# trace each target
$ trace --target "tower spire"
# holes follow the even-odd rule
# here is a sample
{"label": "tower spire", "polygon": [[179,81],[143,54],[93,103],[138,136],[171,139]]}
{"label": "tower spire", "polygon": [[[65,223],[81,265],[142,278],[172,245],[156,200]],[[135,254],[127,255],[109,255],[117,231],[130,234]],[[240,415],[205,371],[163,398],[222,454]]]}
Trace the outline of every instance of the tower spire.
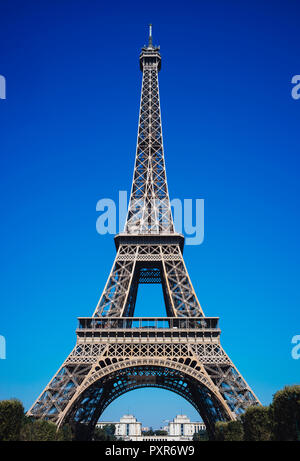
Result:
{"label": "tower spire", "polygon": [[149,27],[149,36],[148,47],[153,47],[152,38],[152,25],[150,22]]}
{"label": "tower spire", "polygon": [[168,191],[165,166],[162,134],[158,76],[161,65],[161,58],[158,47],[152,46],[152,25],[149,24],[149,41],[148,46],[144,46],[140,55],[140,67],[143,72],[141,99],[137,144],[133,181],[125,229],[125,234],[158,234],[175,233]]}

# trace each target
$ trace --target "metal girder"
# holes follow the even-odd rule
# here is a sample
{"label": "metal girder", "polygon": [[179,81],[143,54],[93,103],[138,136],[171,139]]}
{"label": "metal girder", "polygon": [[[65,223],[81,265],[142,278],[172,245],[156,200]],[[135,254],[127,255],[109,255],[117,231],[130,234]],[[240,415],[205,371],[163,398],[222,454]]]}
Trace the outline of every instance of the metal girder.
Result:
{"label": "metal girder", "polygon": [[160,279],[162,284],[166,307],[167,315],[179,317],[196,317],[204,315],[188,274],[179,245],[169,244],[162,244],[160,245],[148,243],[143,245],[137,244],[120,245],[117,254],[116,258],[103,293],[93,315],[96,316],[133,316],[137,291],[140,281],[140,276],[141,270],[149,268],[160,270]]}
{"label": "metal girder", "polygon": [[138,131],[136,155],[132,187],[128,211],[127,220],[125,226],[125,233],[134,234],[148,234],[175,233],[169,198],[164,157],[158,79],[158,74],[160,59],[158,60],[160,56],[158,49],[154,49],[152,58],[146,53],[142,53],[140,58],[143,64],[143,77]]}

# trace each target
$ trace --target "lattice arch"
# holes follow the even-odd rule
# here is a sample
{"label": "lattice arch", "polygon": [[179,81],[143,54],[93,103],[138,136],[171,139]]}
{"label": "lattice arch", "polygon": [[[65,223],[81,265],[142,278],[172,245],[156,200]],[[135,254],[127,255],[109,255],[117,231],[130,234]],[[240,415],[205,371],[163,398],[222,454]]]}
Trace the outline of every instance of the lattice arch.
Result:
{"label": "lattice arch", "polygon": [[162,358],[158,359],[145,358],[141,360],[137,359],[124,360],[110,365],[104,369],[94,370],[79,388],[66,407],[58,422],[58,426],[70,421],[74,421],[78,424],[85,424],[92,429],[103,412],[111,402],[121,395],[131,390],[143,387],[160,387],[174,392],[183,397],[196,408],[206,424],[208,431],[212,436],[214,429],[214,425],[217,420],[231,420],[232,412],[223,399],[218,389],[204,372],[195,370],[181,363],[168,360]]}

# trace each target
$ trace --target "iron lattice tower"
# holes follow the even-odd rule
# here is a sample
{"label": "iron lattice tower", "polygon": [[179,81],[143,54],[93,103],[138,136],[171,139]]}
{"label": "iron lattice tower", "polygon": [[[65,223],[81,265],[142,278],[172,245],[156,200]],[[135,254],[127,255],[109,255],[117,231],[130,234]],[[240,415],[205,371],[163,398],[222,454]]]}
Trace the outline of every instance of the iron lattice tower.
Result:
{"label": "iron lattice tower", "polygon": [[[136,155],[132,187],[124,232],[114,236],[117,254],[101,297],[92,317],[79,318],[76,345],[29,411],[28,415],[53,421],[59,427],[67,422],[78,428],[85,428],[85,438],[89,437],[97,421],[104,410],[114,399],[128,391],[147,386],[164,388],[175,392],[190,402],[203,418],[209,434],[213,438],[215,421],[235,420],[249,405],[261,404],[221,346],[218,318],[205,317],[193,287],[183,259],[184,236],[175,232],[170,206],[164,157],[158,79],[158,73],[161,67],[160,48],[152,45],[152,33],[150,25],[149,44],[141,49],[140,65],[143,75]],[[138,318],[133,316],[139,283],[161,283],[165,302],[167,317]]]}

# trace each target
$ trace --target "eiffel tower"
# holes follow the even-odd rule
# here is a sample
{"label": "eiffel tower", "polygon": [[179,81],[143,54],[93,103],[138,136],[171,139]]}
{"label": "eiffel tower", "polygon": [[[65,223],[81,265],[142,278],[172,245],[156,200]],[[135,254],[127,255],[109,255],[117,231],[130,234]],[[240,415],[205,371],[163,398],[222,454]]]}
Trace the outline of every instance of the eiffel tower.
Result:
{"label": "eiffel tower", "polygon": [[[104,290],[92,316],[79,318],[76,345],[26,415],[53,421],[59,427],[67,423],[84,433],[84,439],[89,439],[99,417],[112,401],[128,391],[145,387],[157,387],[175,392],[190,402],[199,413],[206,425],[209,436],[213,440],[216,421],[228,421],[237,419],[248,406],[261,404],[220,344],[219,318],[205,316],[194,290],[183,259],[184,237],[175,231],[169,198],[164,157],[158,79],[158,73],[161,68],[160,48],[152,45],[152,28],[150,24],[148,45],[143,47],[139,58],[141,70],[143,74],[136,155],[132,188],[124,231],[115,236],[116,256]],[[166,317],[133,317],[139,284],[161,283],[166,310]]]}

